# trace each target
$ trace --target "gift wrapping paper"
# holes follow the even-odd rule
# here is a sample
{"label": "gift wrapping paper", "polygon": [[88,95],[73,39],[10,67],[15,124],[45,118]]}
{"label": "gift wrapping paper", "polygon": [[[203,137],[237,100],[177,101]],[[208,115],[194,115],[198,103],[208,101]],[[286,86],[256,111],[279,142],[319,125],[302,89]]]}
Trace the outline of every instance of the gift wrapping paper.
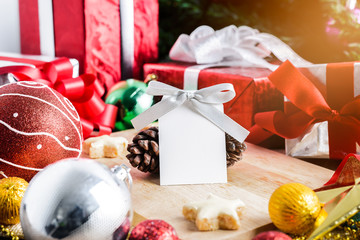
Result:
{"label": "gift wrapping paper", "polygon": [[[258,112],[275,110],[283,108],[283,95],[268,81],[267,77],[271,72],[269,69],[262,68],[229,67],[218,67],[216,68],[210,68],[202,70],[199,75],[198,84],[199,89],[221,83],[229,83],[233,84],[237,96],[232,100],[224,104],[224,113],[241,125],[248,129],[254,124],[254,114]],[[144,71],[145,75],[149,74],[153,74],[157,75],[159,81],[163,82],[176,87],[183,89],[184,81],[184,75],[185,69],[192,65],[187,63],[175,62],[170,62],[166,63],[159,63],[155,64],[149,63],[144,65]]]}
{"label": "gift wrapping paper", "polygon": [[[360,63],[342,63],[320,64],[316,64],[312,66],[304,68],[299,68],[300,72],[305,75],[308,79],[312,81],[325,98],[330,107],[335,111],[340,112],[344,106],[355,98],[360,95]],[[313,158],[330,158],[329,140],[329,136],[333,135],[333,138],[341,138],[348,139],[352,137],[348,134],[354,134],[354,132],[346,133],[342,136],[334,135],[332,131],[339,126],[329,125],[328,121],[323,121],[311,125],[303,134],[296,138],[285,140],[285,149],[287,154],[294,157]],[[345,141],[336,141],[338,148],[334,154],[333,152],[334,157],[340,159],[349,153],[359,153],[360,149],[358,144],[354,142]],[[285,112],[290,112],[294,111],[294,107],[286,97],[285,99]]]}
{"label": "gift wrapping paper", "polygon": [[158,54],[158,0],[116,0],[99,2],[94,0],[12,0],[5,0],[0,2],[0,9],[6,9],[1,15],[0,28],[4,37],[0,39],[0,51],[28,54],[75,58],[80,62],[80,73],[86,72],[96,74],[107,90],[116,82],[121,79],[134,78],[140,78],[143,63],[156,61]]}

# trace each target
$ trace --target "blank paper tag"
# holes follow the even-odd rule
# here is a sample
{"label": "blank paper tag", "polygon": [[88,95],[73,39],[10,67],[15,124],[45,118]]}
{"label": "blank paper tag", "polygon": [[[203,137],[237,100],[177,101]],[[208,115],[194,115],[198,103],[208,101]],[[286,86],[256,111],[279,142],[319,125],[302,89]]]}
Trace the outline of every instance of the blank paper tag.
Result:
{"label": "blank paper tag", "polygon": [[[185,102],[183,105],[162,116],[159,120],[160,180],[160,185],[194,184],[217,183],[227,183],[227,178],[225,133],[212,123],[201,115],[191,109],[191,103]],[[223,105],[218,103],[215,107],[223,112]]]}

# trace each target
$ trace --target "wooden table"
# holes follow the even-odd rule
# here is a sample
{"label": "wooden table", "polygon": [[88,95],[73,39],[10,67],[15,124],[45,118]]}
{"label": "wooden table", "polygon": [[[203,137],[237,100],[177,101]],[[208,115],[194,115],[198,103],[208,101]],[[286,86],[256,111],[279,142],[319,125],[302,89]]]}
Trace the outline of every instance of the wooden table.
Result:
{"label": "wooden table", "polygon": [[[259,147],[248,143],[248,148],[244,154],[244,159],[228,169],[228,183],[224,184],[185,185],[177,186],[159,186],[159,177],[144,173],[132,168],[131,173],[134,181],[132,191],[133,208],[135,212],[135,222],[145,219],[161,219],[166,221],[172,225],[176,230],[181,239],[202,240],[200,239],[213,240],[223,240],[228,239],[249,240],[258,233],[264,231],[274,228],[268,214],[268,202],[271,195],[275,189],[283,184],[291,182],[297,182],[302,183],[314,189],[323,185],[332,175],[333,171],[304,161],[286,156],[284,154]],[[209,193],[213,193],[219,196],[230,199],[238,198],[245,202],[246,208],[241,220],[242,225],[239,230],[221,230],[210,232],[201,232],[196,229],[195,224],[186,220],[182,215],[182,208],[185,203],[205,199]],[[125,157],[111,159],[101,159],[97,160],[110,167],[123,163],[130,165]],[[125,136],[130,142],[135,133],[133,129],[113,134],[115,136]]]}

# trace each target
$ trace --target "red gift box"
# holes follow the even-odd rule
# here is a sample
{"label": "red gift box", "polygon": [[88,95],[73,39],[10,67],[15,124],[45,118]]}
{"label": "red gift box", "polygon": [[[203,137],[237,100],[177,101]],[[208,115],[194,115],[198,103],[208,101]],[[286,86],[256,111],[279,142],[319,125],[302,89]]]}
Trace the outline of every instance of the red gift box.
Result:
{"label": "red gift box", "polygon": [[[226,67],[218,67],[201,70],[198,79],[198,89],[222,83],[229,83],[233,84],[236,93],[236,97],[230,101],[224,104],[224,113],[248,130],[254,123],[253,115],[258,112],[274,110],[283,108],[283,96],[269,81],[267,77],[271,72],[270,70],[262,68]],[[184,87],[184,72],[191,64],[176,62],[168,62],[170,63],[146,64],[144,66],[144,74],[156,74],[159,81],[166,83],[175,87],[183,89]]]}
{"label": "red gift box", "polygon": [[156,61],[158,56],[158,0],[127,0],[105,1],[101,2],[94,0],[75,0],[51,1],[21,0],[2,3],[0,5],[9,9],[6,15],[2,15],[2,22],[6,23],[2,36],[8,36],[12,41],[1,41],[1,51],[7,51],[28,54],[75,58],[80,61],[80,73],[86,72],[95,74],[108,90],[116,82],[123,79],[142,76],[142,63]]}

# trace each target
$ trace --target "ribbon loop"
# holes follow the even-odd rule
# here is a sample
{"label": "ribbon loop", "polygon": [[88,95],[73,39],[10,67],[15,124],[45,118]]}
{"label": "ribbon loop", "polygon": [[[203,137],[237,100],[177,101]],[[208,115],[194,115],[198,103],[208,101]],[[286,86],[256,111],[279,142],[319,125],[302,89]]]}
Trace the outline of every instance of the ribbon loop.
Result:
{"label": "ribbon loop", "polygon": [[199,113],[213,123],[222,130],[232,136],[242,143],[250,132],[235,122],[230,118],[215,108],[212,104],[220,104],[229,101],[235,96],[235,92],[231,84],[220,84],[194,91],[188,91],[179,89],[157,81],[151,81],[147,90],[147,93],[151,95],[168,95],[168,97],[164,99],[133,119],[131,120],[134,127],[139,130],[145,127],[165,114],[180,106],[186,101],[188,101],[192,104],[193,110]]}
{"label": "ribbon loop", "polygon": [[274,71],[278,66],[267,62],[264,58],[268,57],[272,53],[281,61],[290,60],[297,66],[304,66],[311,65],[311,63],[303,59],[297,54],[287,45],[278,38],[270,34],[265,33],[261,33],[257,30],[246,26],[237,27],[232,25],[216,31],[208,26],[201,26],[194,30],[190,35],[182,34],[175,43],[170,51],[169,55],[171,59],[179,61],[192,62],[199,64],[211,64],[229,61],[237,61],[239,66],[263,67]]}

